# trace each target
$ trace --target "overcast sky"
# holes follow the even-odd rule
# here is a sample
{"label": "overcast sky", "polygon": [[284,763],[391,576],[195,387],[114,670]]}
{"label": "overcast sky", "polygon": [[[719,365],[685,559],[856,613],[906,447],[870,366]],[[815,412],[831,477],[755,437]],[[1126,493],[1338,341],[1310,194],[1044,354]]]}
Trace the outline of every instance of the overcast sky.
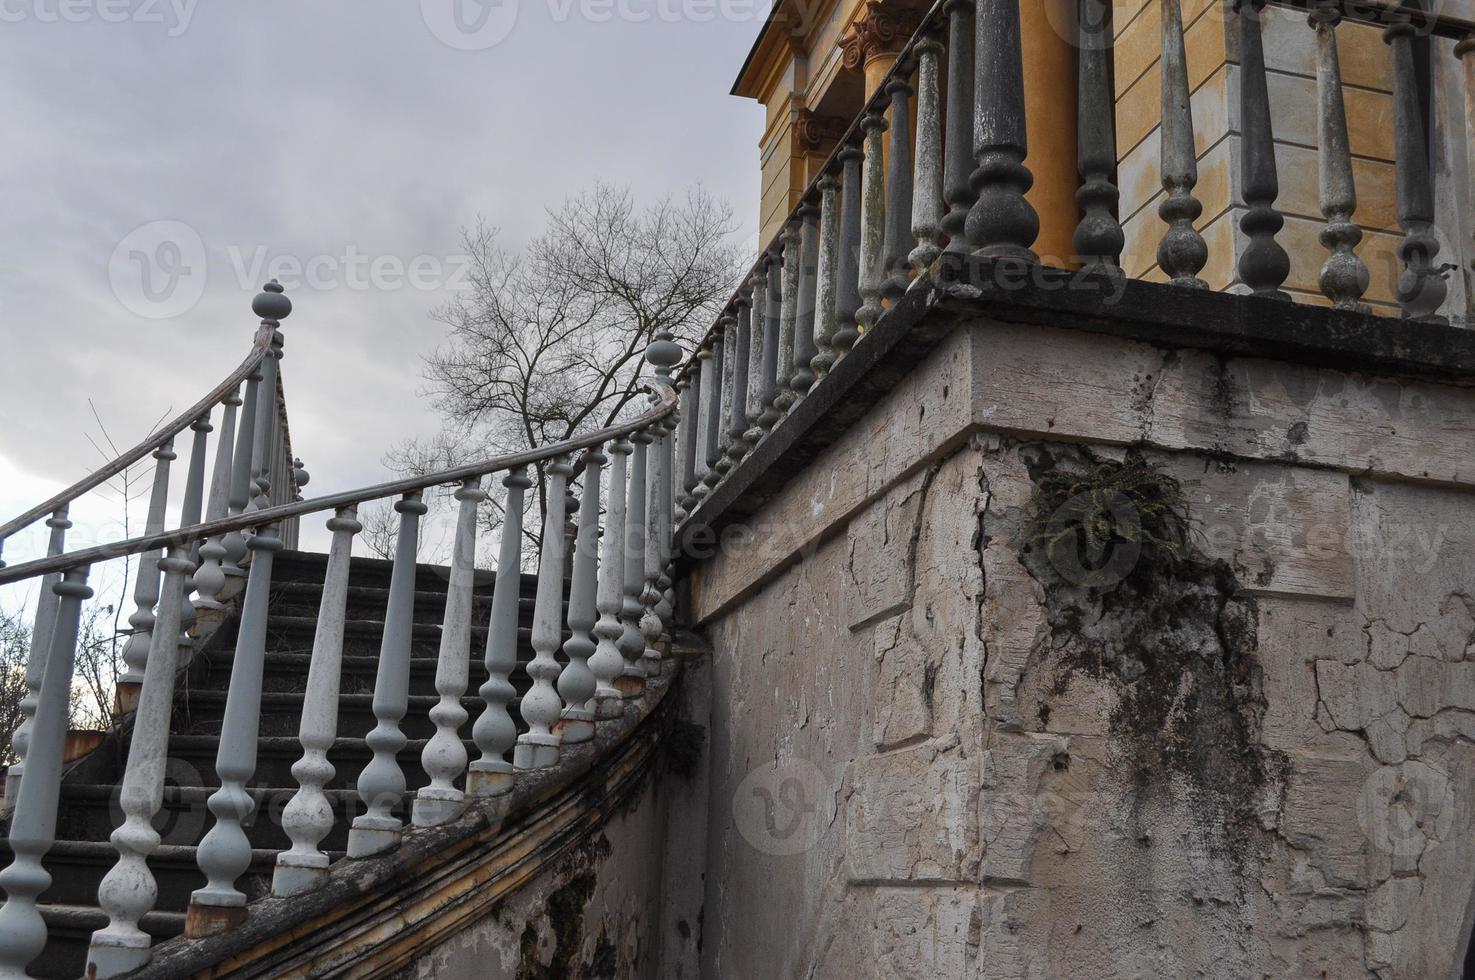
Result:
{"label": "overcast sky", "polygon": [[[445,334],[427,315],[453,288],[460,229],[481,214],[515,244],[538,232],[545,209],[599,178],[630,185],[641,202],[699,183],[734,206],[746,242],[756,242],[760,107],[727,94],[766,10],[740,0],[465,0],[0,0],[0,68],[8,136],[0,145],[0,316],[4,333],[0,395],[0,511],[9,516],[76,479],[98,463],[89,397],[121,446],[135,442],[162,415],[188,406],[241,360],[256,329],[249,302],[276,262],[298,271],[292,299],[283,366],[294,446],[312,473],[311,495],[384,478],[382,451],[397,441],[436,430],[434,412],[419,396],[421,359]],[[116,515],[99,499],[79,508],[75,543],[112,536]],[[35,535],[5,547],[10,564],[35,554]]]}

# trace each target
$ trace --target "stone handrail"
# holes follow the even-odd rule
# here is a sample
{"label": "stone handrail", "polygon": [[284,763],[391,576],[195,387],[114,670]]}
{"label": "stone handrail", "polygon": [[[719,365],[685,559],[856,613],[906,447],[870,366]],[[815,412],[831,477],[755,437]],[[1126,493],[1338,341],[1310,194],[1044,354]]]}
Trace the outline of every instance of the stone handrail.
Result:
{"label": "stone handrail", "polygon": [[[47,633],[32,647],[35,679],[24,761],[6,794],[14,807],[8,833],[14,860],[0,874],[0,976],[22,976],[48,940],[38,900],[52,879],[41,863],[54,842],[78,623],[92,563],[121,555],[144,555],[119,701],[134,711],[120,798],[124,819],[111,838],[119,859],[98,887],[97,901],[110,920],[90,938],[88,976],[115,977],[149,963],[153,941],[139,922],[152,911],[158,888],[147,860],[161,844],[152,823],[162,805],[176,672],[192,655],[190,627],[197,611],[220,611],[229,597],[227,564],[245,578],[215,768],[221,783],[206,804],[216,820],[196,850],[206,884],[191,894],[185,936],[199,938],[232,930],[244,920],[247,898],[237,885],[253,854],[244,827],[254,808],[247,786],[256,768],[274,554],[284,547],[280,528],[307,514],[330,512],[331,543],[299,728],[303,757],[291,768],[299,788],[281,817],[292,847],[278,855],[272,889],[274,896],[302,896],[329,881],[329,858],[319,846],[335,823],[323,791],[335,772],[326,755],[336,738],[350,559],[360,503],[395,498],[399,520],[373,698],[374,727],[365,740],[373,754],[356,782],[365,809],[349,827],[347,857],[364,858],[396,851],[406,828],[395,809],[413,794],[412,825],[431,828],[456,820],[473,801],[508,795],[519,775],[557,767],[564,747],[592,741],[600,723],[615,723],[668,661],[672,612],[672,448],[677,402],[668,374],[681,355],[669,333],[658,333],[645,354],[653,369],[650,407],[634,419],[552,445],[309,500],[277,500],[269,490],[287,460],[276,397],[281,323],[292,306],[274,282],[254,302],[265,340],[259,382],[245,399],[255,425],[243,426],[234,458],[227,453],[234,404],[229,400],[208,519],[200,520],[204,427],[196,426],[196,447],[181,527],[164,531],[161,507],[143,536],[0,569],[0,584],[41,576],[52,601]],[[417,547],[425,489],[455,483],[457,517],[435,685],[439,701],[427,713],[436,730],[420,757],[431,784],[411,795],[398,758],[409,701]],[[475,552],[484,477],[502,472],[506,496],[484,662],[489,678],[479,691],[486,706],[472,729],[481,757],[471,761],[460,739],[468,677]],[[532,628],[531,688],[516,706],[528,730],[520,735],[511,715],[516,667],[523,504],[533,464],[542,470],[547,499]],[[567,614],[571,637],[564,642],[565,529],[576,513]],[[605,447],[612,458],[607,515],[600,508]],[[582,492],[570,493],[571,454],[581,451]],[[166,441],[155,452],[164,486],[171,453]],[[236,558],[232,542],[252,559]]]}
{"label": "stone handrail", "polygon": [[[1027,166],[1020,0],[944,0],[933,5],[871,96],[676,378],[680,402],[678,522],[683,520],[782,423],[795,405],[825,384],[828,371],[910,291],[936,286],[942,256],[1001,287],[1039,275],[1042,262],[1032,249],[1040,222],[1026,195],[1034,180]],[[1276,6],[1305,10],[1317,37],[1319,155],[1325,260],[1318,286],[1329,305],[1351,314],[1372,315],[1363,300],[1370,273],[1355,249],[1361,239],[1335,30],[1343,19],[1382,26],[1391,58],[1401,275],[1395,294],[1405,320],[1441,324],[1449,265],[1439,263],[1440,242],[1432,232],[1435,204],[1412,47],[1419,33],[1460,39],[1453,52],[1464,68],[1467,130],[1475,130],[1475,23],[1379,0],[1273,0]],[[1114,41],[1108,0],[1078,0],[1077,133],[1080,213],[1073,242],[1080,287],[1107,293],[1125,274],[1120,260],[1126,241],[1118,213],[1116,108],[1110,68]],[[1240,200],[1237,289],[1284,303],[1291,260],[1277,238],[1283,227],[1260,15],[1269,0],[1230,0],[1226,14],[1239,51]],[[1193,193],[1199,176],[1180,0],[1162,0],[1160,215],[1166,227],[1157,249],[1157,263],[1172,286],[1201,290],[1210,247],[1196,224],[1204,209]]]}

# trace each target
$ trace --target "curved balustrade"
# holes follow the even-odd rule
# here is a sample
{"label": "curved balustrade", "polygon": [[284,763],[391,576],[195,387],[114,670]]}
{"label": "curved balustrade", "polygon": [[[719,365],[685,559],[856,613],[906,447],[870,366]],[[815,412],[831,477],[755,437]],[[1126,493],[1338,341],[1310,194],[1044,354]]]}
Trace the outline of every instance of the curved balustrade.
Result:
{"label": "curved balustrade", "polygon": [[[702,493],[687,493],[677,515],[699,515],[702,500],[750,454],[798,403],[825,385],[825,376],[912,288],[931,285],[939,262],[961,255],[1029,268],[1042,262],[1032,249],[1040,222],[1025,196],[1034,181],[1028,167],[1019,0],[943,0],[935,4],[829,156],[677,378],[678,387],[689,388],[694,411],[683,415],[677,445],[701,447],[712,433],[727,433]],[[1430,231],[1436,207],[1410,47],[1417,32],[1458,40],[1452,54],[1463,61],[1466,105],[1453,113],[1475,129],[1475,23],[1375,0],[1229,0],[1240,61],[1240,229],[1236,290],[1284,301],[1289,262],[1277,236],[1283,226],[1260,17],[1266,5],[1305,11],[1316,39],[1319,98],[1320,170],[1326,261],[1319,288],[1330,306],[1364,314],[1368,269],[1353,251],[1362,233],[1352,221],[1356,200],[1336,39],[1337,25],[1345,20],[1384,27],[1392,73],[1403,272],[1396,293],[1404,318],[1437,321],[1450,266],[1438,262],[1440,242]],[[1078,221],[1070,263],[1097,277],[1121,277],[1125,237],[1119,220],[1111,0],[1077,0]],[[1163,190],[1158,265],[1172,286],[1206,288],[1200,274],[1213,256],[1197,222],[1204,208],[1195,196],[1198,166],[1180,0],[1163,0],[1159,182]],[[685,472],[692,474],[691,449],[685,449]],[[804,259],[790,261],[801,240]]]}
{"label": "curved balustrade", "polygon": [[[37,900],[49,882],[41,864],[53,843],[63,764],[61,731],[67,710],[82,584],[96,562],[138,555],[130,665],[128,707],[136,709],[122,783],[123,822],[111,837],[119,858],[97,891],[109,923],[92,935],[88,969],[96,977],[118,976],[149,962],[151,939],[140,923],[154,908],[159,890],[148,860],[161,844],[152,824],[161,809],[176,669],[189,660],[185,618],[227,605],[229,567],[242,568],[245,580],[215,765],[221,783],[208,800],[213,823],[196,852],[207,883],[191,895],[185,934],[201,938],[242,922],[248,898],[240,886],[253,854],[246,832],[256,804],[248,788],[256,771],[274,554],[284,547],[282,528],[309,514],[326,513],[333,543],[321,595],[299,733],[302,755],[291,771],[299,787],[281,817],[292,846],[278,855],[272,890],[294,896],[321,886],[330,872],[321,844],[337,820],[324,792],[335,771],[326,754],[340,732],[337,715],[349,568],[359,505],[394,498],[400,522],[373,695],[374,727],[365,740],[374,754],[356,780],[365,811],[351,823],[348,857],[368,857],[395,848],[407,830],[399,809],[413,795],[412,825],[426,827],[456,819],[471,802],[506,795],[519,773],[558,765],[561,744],[590,740],[597,725],[624,717],[619,705],[665,669],[669,638],[676,393],[668,375],[681,353],[668,334],[658,334],[646,355],[654,370],[651,407],[634,419],[552,446],[310,500],[296,493],[305,479],[285,440],[279,378],[280,323],[292,307],[275,282],[253,302],[263,324],[252,357],[208,399],[224,407],[210,493],[204,489],[207,413],[197,408],[120,460],[155,454],[156,490],[143,536],[66,553],[67,499],[55,504],[48,557],[0,570],[0,584],[42,578],[37,657],[30,675],[26,765],[10,780],[12,865],[0,875],[8,894],[0,913],[0,976],[22,976],[47,939]],[[405,743],[418,528],[424,490],[455,484],[458,509],[435,685],[440,700],[427,712],[437,731],[420,755],[431,785],[408,794],[399,751]],[[482,757],[471,763],[461,739],[472,634],[474,559],[488,477],[505,473],[506,517],[486,652],[488,674],[473,732]],[[532,466],[549,482],[533,633],[532,689],[516,707],[528,731],[517,737],[509,675],[516,664],[522,500]],[[181,527],[166,531],[164,499],[175,434],[187,427],[195,432]],[[564,510],[578,515],[568,616],[564,616]],[[615,461],[606,523],[601,530],[601,471],[607,452]],[[576,459],[583,476],[580,495],[564,493]],[[251,560],[231,553],[238,538]],[[191,582],[203,593],[192,605],[188,597]]]}

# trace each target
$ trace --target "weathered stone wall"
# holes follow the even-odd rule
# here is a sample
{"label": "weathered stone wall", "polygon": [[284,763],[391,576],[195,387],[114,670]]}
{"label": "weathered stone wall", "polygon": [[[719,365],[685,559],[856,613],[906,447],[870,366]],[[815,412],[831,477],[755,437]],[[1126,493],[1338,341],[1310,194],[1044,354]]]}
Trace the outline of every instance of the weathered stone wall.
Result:
{"label": "weathered stone wall", "polygon": [[[956,331],[861,421],[813,462],[691,576],[693,610],[714,644],[711,796],[702,969],[710,977],[1458,977],[1475,894],[1475,393],[1461,388],[1151,346],[1087,333],[980,322]],[[1050,550],[1051,518],[1126,484],[1128,506],[1151,528],[1160,497],[1193,528],[1179,547],[1110,548],[1077,564],[1070,549]]]}

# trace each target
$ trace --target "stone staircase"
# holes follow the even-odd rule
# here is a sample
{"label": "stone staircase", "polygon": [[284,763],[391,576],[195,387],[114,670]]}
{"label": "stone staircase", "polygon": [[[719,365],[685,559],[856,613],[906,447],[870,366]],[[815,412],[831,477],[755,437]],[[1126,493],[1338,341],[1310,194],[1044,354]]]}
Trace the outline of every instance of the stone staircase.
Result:
{"label": "stone staircase", "polygon": [[[206,881],[196,866],[196,846],[213,822],[205,803],[218,784],[214,766],[238,623],[232,613],[203,644],[177,676],[164,803],[154,823],[163,844],[149,862],[160,890],[156,909],[143,919],[143,927],[159,941],[182,934],[190,893]],[[269,893],[275,855],[290,846],[280,824],[281,810],[297,790],[290,768],[301,756],[297,733],[327,555],[284,551],[275,558],[257,764],[252,786],[257,808],[247,829],[253,850],[251,867],[239,886],[254,900]],[[123,818],[116,800],[128,750],[130,721],[126,719],[98,748],[69,767],[62,784],[55,843],[44,862],[54,881],[41,898],[50,940],[31,970],[36,977],[78,977],[84,973],[89,935],[106,923],[106,915],[95,905],[98,885],[117,858],[108,836]],[[371,755],[363,737],[374,725],[371,702],[391,570],[390,561],[356,557],[350,573],[337,739],[328,756],[337,771],[327,790],[338,817],[322,848],[335,860],[344,854],[350,820],[360,810],[354,782]],[[427,713],[436,700],[434,680],[448,577],[446,568],[417,565],[409,711],[401,723],[408,740],[398,757],[411,791],[429,782],[420,765],[421,750],[435,729]],[[487,571],[476,584],[468,695],[463,702],[473,722],[484,706],[476,691],[487,676],[482,663],[493,577]],[[522,666],[532,658],[530,636],[535,578],[525,574],[520,591],[517,671],[511,676],[519,697],[531,683]],[[0,866],[10,861],[9,846],[0,840]],[[509,708],[524,731],[517,700]],[[481,756],[472,741],[465,740],[471,759]],[[408,822],[408,800],[397,813]]]}

